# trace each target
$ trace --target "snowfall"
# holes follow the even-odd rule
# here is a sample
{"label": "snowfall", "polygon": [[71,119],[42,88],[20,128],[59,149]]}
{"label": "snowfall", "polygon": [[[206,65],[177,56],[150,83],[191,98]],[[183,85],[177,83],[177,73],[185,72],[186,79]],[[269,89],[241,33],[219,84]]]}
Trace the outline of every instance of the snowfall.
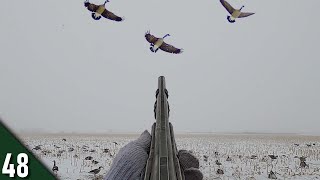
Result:
{"label": "snowfall", "polygon": [[[188,134],[184,135],[176,135],[176,141],[178,149],[185,149],[193,152],[200,162],[200,169],[204,175],[204,180],[220,179],[222,180],[243,179],[247,180],[260,179],[268,179],[272,177],[279,179],[309,179],[320,179],[320,136],[314,136],[292,135],[260,134]],[[74,180],[91,179],[102,179],[109,169],[115,156],[121,147],[122,147],[139,136],[132,134],[127,135],[123,134],[103,135],[64,135],[29,135],[25,136],[21,139],[34,154],[51,170],[53,166],[53,160],[55,160],[59,170],[56,175],[59,179],[66,180],[70,179]],[[87,172],[98,167],[101,166],[104,168],[95,176]],[[89,156],[91,156],[92,160],[86,160]],[[273,175],[270,176],[271,170]]]}

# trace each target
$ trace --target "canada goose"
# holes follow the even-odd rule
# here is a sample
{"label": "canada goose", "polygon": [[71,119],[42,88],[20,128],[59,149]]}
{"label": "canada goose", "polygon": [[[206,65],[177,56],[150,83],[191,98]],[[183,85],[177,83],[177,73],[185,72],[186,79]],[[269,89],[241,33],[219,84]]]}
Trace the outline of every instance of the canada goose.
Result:
{"label": "canada goose", "polygon": [[106,0],[104,3],[104,4],[98,5],[93,4],[88,1],[90,0],[86,0],[84,3],[84,6],[87,7],[88,10],[92,12],[92,14],[91,15],[94,20],[99,20],[101,17],[102,16],[110,20],[117,21],[119,21],[118,22],[123,20],[124,19],[120,17],[109,11],[105,8],[105,5],[110,0]]}
{"label": "canada goose", "polygon": [[56,164],[55,159],[54,162],[53,160],[54,164],[52,168],[52,171],[55,173],[57,173],[58,169],[58,165],[57,167]]}
{"label": "canada goose", "polygon": [[182,49],[175,48],[175,47],[171,45],[164,42],[164,38],[166,38],[166,37],[171,35],[169,34],[167,34],[161,38],[158,38],[150,34],[149,30],[148,32],[145,33],[145,37],[146,39],[150,44],[150,50],[155,53],[160,49],[166,52],[177,54],[182,53]]}
{"label": "canada goose", "polygon": [[243,6],[239,9],[234,9],[228,2],[224,0],[220,0],[221,3],[226,9],[230,14],[232,16],[227,16],[227,18],[230,23],[234,23],[236,18],[242,18],[250,16],[256,13],[252,13],[242,12],[240,11],[245,7]]}
{"label": "canada goose", "polygon": [[66,141],[65,137],[64,139],[63,137],[62,141]]}
{"label": "canada goose", "polygon": [[101,168],[103,168],[101,165],[99,168],[95,169],[92,170],[88,172],[88,173],[96,175],[97,174],[100,172]]}

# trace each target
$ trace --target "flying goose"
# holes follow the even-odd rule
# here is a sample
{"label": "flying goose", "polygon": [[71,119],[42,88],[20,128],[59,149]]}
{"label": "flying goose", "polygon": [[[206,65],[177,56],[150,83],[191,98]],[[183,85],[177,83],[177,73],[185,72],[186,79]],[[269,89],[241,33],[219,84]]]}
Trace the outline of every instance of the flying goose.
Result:
{"label": "flying goose", "polygon": [[242,18],[250,16],[256,13],[252,13],[242,12],[240,11],[245,7],[243,6],[239,9],[234,9],[228,2],[224,0],[220,0],[221,3],[226,9],[230,14],[232,16],[227,16],[227,18],[230,23],[234,23],[236,18]]}
{"label": "flying goose", "polygon": [[95,169],[92,170],[88,172],[88,173],[96,175],[97,174],[100,172],[101,168],[103,168],[101,165],[99,168]]}
{"label": "flying goose", "polygon": [[52,168],[52,171],[55,173],[57,173],[58,169],[58,165],[57,167],[56,164],[55,159],[54,162],[53,160],[54,164]]}
{"label": "flying goose", "polygon": [[120,17],[109,11],[105,8],[105,5],[110,0],[106,0],[104,3],[104,4],[98,5],[93,4],[88,1],[90,0],[86,0],[84,3],[84,6],[87,7],[88,10],[92,12],[92,14],[91,15],[94,20],[99,20],[101,17],[102,16],[108,19],[115,21],[121,21],[124,19]]}
{"label": "flying goose", "polygon": [[146,39],[150,44],[150,50],[155,53],[160,49],[166,52],[171,53],[177,54],[182,53],[182,49],[175,48],[175,47],[171,45],[164,42],[164,38],[166,38],[166,37],[171,35],[169,34],[167,34],[161,38],[158,38],[150,34],[149,30],[148,32],[145,33],[145,37]]}

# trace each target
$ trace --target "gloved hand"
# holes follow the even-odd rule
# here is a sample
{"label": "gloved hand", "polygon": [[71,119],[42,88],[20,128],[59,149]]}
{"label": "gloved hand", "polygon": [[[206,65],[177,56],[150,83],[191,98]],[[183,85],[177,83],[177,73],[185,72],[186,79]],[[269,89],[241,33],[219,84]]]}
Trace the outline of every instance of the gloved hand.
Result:
{"label": "gloved hand", "polygon": [[[112,164],[107,174],[103,180],[143,180],[144,176],[145,167],[147,162],[152,137],[147,130],[142,133],[138,139],[129,143],[120,149],[118,153],[114,159]],[[183,150],[178,151],[178,156],[182,170],[185,176],[185,180],[202,180],[203,176],[199,168],[199,162],[197,158],[189,151]]]}
{"label": "gloved hand", "polygon": [[184,150],[180,150],[178,153],[178,157],[182,171],[183,171],[185,176],[185,180],[201,180],[203,179],[203,175],[199,169],[199,160],[193,155],[191,151]]}
{"label": "gloved hand", "polygon": [[149,132],[146,129],[140,136],[137,140],[130,142],[126,145],[120,149],[118,153],[114,159],[112,164],[107,174],[104,179],[105,180],[137,180],[141,179],[141,177],[144,171],[148,157],[148,153],[150,149],[151,140],[152,138]]}

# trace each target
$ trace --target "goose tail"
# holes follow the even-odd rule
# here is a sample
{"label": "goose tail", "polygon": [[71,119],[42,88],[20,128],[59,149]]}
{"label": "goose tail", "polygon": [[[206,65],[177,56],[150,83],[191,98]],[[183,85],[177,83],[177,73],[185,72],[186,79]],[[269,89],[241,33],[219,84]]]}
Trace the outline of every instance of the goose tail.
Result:
{"label": "goose tail", "polygon": [[227,16],[227,20],[231,23],[234,23],[235,21],[236,20],[232,20],[231,17],[232,16]]}

